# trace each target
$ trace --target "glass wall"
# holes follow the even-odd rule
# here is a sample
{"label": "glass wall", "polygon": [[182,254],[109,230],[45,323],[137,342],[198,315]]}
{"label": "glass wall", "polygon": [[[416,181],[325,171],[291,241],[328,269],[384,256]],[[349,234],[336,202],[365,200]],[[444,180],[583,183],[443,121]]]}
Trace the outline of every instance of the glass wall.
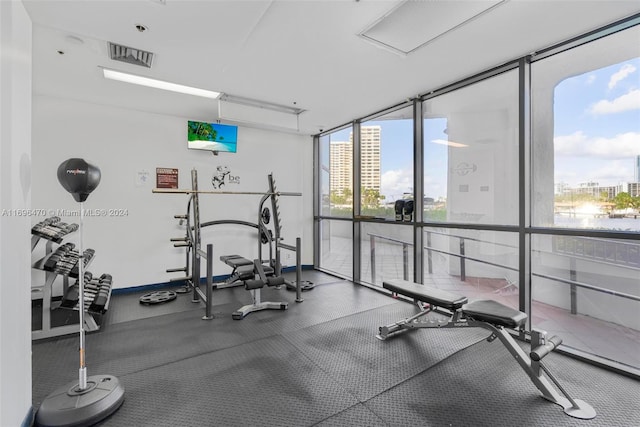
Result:
{"label": "glass wall", "polygon": [[[360,130],[361,163],[360,167],[361,185],[361,214],[378,218],[395,220],[395,201],[413,200],[413,114],[412,107],[407,107],[371,120],[361,123]],[[411,221],[412,215],[408,214],[406,220]]]}
{"label": "glass wall", "polygon": [[518,216],[518,71],[512,70],[423,102],[424,166],[424,222],[441,222],[517,225]]}
{"label": "glass wall", "polygon": [[633,240],[563,234],[563,229],[636,232],[640,231],[640,179],[638,165],[640,155],[640,27],[634,27],[532,63],[532,193],[532,225],[557,229],[553,234],[532,236],[532,326],[558,333],[566,346],[640,368],[640,267],[640,238]]}
{"label": "glass wall", "polygon": [[[565,45],[555,46],[447,87],[430,91],[415,106],[415,111],[422,110],[421,123],[412,124],[413,107],[405,107],[360,123],[361,139],[354,140],[350,129],[316,137],[321,166],[317,168],[322,201],[316,221],[321,269],[350,277],[356,272],[360,283],[379,287],[384,279],[403,278],[465,295],[470,299],[492,299],[527,312],[532,326],[563,337],[562,348],[640,374],[640,236],[640,42],[640,18],[636,17]],[[423,221],[397,222],[394,202],[415,197],[414,181],[422,184]],[[360,182],[360,212],[353,212],[353,181]],[[353,146],[360,155],[360,163],[354,164]],[[421,139],[413,130],[422,127]]]}

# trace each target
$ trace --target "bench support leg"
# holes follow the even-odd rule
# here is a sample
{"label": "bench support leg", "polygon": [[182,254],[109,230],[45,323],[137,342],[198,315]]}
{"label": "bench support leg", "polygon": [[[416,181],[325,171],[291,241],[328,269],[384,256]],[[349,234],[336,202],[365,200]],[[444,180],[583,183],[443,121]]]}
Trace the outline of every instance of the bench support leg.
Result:
{"label": "bench support leg", "polygon": [[241,320],[249,314],[253,312],[270,309],[273,310],[285,310],[289,307],[287,302],[262,302],[260,293],[261,289],[257,289],[251,290],[252,296],[254,301],[253,304],[246,305],[240,308],[236,311],[232,313],[232,318],[235,320]]}
{"label": "bench support leg", "polygon": [[431,305],[429,308],[424,308],[421,302],[416,301],[416,304],[420,310],[420,312],[412,316],[389,325],[379,327],[379,332],[375,337],[381,340],[386,340],[387,338],[404,331],[423,328],[441,328],[462,327],[467,326],[460,311],[454,312],[453,317],[444,319],[424,319],[420,320],[420,318],[436,310],[436,307]]}
{"label": "bench support leg", "polygon": [[[529,356],[516,342],[509,332],[503,328],[499,328],[487,323],[470,320],[468,326],[475,326],[485,328],[492,332],[492,335],[488,338],[492,340],[497,337],[516,360],[542,394],[544,398],[563,407],[565,413],[573,417],[583,419],[593,419],[596,415],[595,410],[587,403],[581,400],[573,400],[542,363],[532,361]],[[561,395],[542,374],[543,370],[556,386],[562,393]],[[532,342],[532,347],[538,344]],[[538,337],[541,335],[533,335]]]}

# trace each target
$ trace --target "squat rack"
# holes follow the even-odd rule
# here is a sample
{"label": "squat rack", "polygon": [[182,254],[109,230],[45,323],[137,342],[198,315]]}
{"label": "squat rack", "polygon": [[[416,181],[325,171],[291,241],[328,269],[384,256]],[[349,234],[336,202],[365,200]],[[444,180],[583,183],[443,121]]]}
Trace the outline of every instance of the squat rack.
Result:
{"label": "squat rack", "polygon": [[[184,271],[187,276],[173,279],[170,281],[183,281],[193,289],[193,303],[202,300],[205,304],[205,314],[201,319],[208,320],[213,318],[211,313],[213,282],[213,250],[211,244],[207,244],[207,251],[202,251],[201,228],[205,226],[224,223],[256,226],[252,223],[236,220],[225,220],[200,223],[199,194],[222,195],[261,195],[258,214],[258,254],[262,263],[262,246],[260,242],[260,236],[263,232],[269,239],[275,242],[275,260],[274,271],[277,276],[281,275],[280,248],[296,252],[296,302],[302,302],[301,291],[301,239],[297,236],[295,246],[289,245],[282,242],[278,200],[278,196],[302,196],[300,192],[276,192],[273,174],[269,174],[269,192],[225,191],[206,191],[198,189],[197,169],[191,169],[191,189],[175,189],[153,188],[152,193],[169,194],[190,194],[186,215],[174,215],[176,219],[186,219],[186,236],[182,238],[172,238],[175,247],[186,247],[186,264],[185,268],[168,269],[167,272]],[[271,236],[262,218],[262,206],[269,197],[271,199],[274,221],[275,235]],[[201,257],[207,262],[207,276],[205,293],[200,288]],[[189,274],[189,265],[191,265],[191,274]]]}

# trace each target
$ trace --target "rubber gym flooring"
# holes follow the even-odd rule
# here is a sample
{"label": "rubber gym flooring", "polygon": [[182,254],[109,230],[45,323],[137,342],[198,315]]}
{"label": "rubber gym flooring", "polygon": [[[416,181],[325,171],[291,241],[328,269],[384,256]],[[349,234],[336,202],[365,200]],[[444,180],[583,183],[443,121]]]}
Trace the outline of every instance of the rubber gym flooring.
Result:
{"label": "rubber gym flooring", "polygon": [[[561,407],[546,401],[500,342],[486,342],[489,331],[474,328],[417,330],[383,341],[374,338],[378,327],[415,313],[413,305],[378,292],[316,271],[303,271],[303,278],[317,284],[314,290],[303,293],[304,302],[296,304],[294,291],[264,289],[262,301],[289,301],[289,310],[255,312],[240,320],[233,320],[230,313],[251,301],[249,292],[238,286],[214,291],[214,320],[202,320],[204,305],[192,303],[190,294],[180,295],[175,301],[153,307],[138,304],[142,293],[114,294],[101,331],[86,335],[88,375],[110,374],[117,376],[125,389],[125,401],[118,411],[99,424],[105,426],[512,426],[640,426],[640,382],[552,352],[544,361],[571,396],[590,403],[598,413],[594,420],[577,420],[564,414]],[[75,334],[32,344],[34,410],[51,391],[78,378],[78,338]]]}

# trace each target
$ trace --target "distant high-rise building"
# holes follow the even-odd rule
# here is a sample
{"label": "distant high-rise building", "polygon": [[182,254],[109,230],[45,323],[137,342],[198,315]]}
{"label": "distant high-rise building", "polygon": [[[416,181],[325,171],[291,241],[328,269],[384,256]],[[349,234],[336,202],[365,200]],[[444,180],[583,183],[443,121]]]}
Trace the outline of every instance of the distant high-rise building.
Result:
{"label": "distant high-rise building", "polygon": [[640,155],[637,155],[635,159],[634,175],[635,181],[636,183],[640,183]]}
{"label": "distant high-rise building", "polygon": [[[366,189],[371,189],[380,191],[381,174],[380,170],[381,164],[380,160],[381,126],[361,126],[361,186]],[[331,141],[330,146],[330,193],[337,194],[343,195],[345,188],[353,192],[353,134],[351,133],[348,141]]]}
{"label": "distant high-rise building", "polygon": [[344,196],[344,189],[349,189],[351,192],[353,188],[353,145],[351,141],[332,141],[330,144],[330,160],[329,164],[330,170],[330,193]]}
{"label": "distant high-rise building", "polygon": [[381,126],[362,126],[360,131],[361,135],[361,184],[362,188],[380,191],[381,171],[380,151],[381,143]]}

